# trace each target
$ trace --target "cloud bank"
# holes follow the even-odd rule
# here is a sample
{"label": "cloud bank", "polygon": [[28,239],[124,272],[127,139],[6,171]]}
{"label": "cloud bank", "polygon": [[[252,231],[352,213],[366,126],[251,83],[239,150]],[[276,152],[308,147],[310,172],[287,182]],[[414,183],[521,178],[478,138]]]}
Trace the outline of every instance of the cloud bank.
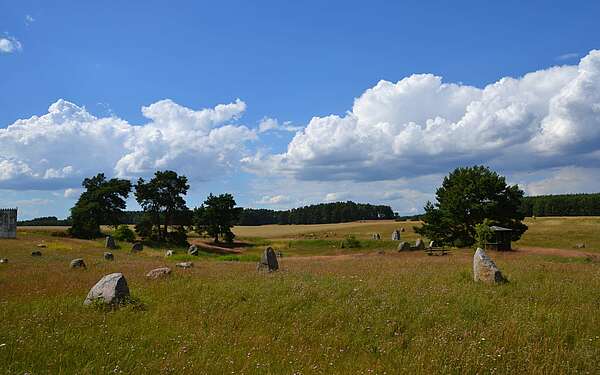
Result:
{"label": "cloud bank", "polygon": [[416,74],[396,82],[381,81],[356,99],[351,111],[343,116],[314,117],[305,129],[296,134],[284,153],[271,155],[258,153],[242,160],[248,171],[265,174],[283,174],[299,180],[339,180],[360,181],[389,180],[445,172],[457,166],[481,163],[507,171],[518,171],[576,165],[586,167],[597,165],[600,155],[600,51],[593,50],[575,66],[561,66],[533,72],[518,78],[503,78],[482,88],[443,82],[441,77],[430,74]]}
{"label": "cloud bank", "polygon": [[150,120],[147,124],[136,126],[116,117],[97,118],[82,107],[61,99],[50,106],[47,114],[18,121],[4,129],[0,129],[0,189],[55,189],[78,186],[83,178],[103,171],[109,175],[125,177],[145,176],[159,169],[175,169],[194,180],[204,180],[217,171],[228,171],[236,167],[240,158],[245,155],[247,143],[256,139],[255,131],[244,126],[233,124],[245,110],[246,104],[239,99],[234,102],[196,111],[182,106],[170,100],[163,100],[142,108],[143,115]]}

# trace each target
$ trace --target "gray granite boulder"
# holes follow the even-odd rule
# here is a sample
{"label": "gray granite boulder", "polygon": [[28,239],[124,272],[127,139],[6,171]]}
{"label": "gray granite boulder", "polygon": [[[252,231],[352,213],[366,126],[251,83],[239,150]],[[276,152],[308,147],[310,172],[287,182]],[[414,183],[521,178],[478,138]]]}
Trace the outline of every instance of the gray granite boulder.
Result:
{"label": "gray granite boulder", "polygon": [[193,262],[187,261],[189,262],[181,262],[176,264],[176,267],[182,268],[186,269],[194,267],[193,266]]}
{"label": "gray granite boulder", "polygon": [[279,267],[277,257],[275,251],[269,246],[263,253],[260,261],[257,266],[257,269],[266,271],[271,272],[278,270]]}
{"label": "gray granite boulder", "polygon": [[114,255],[110,252],[105,252],[104,255],[104,259],[109,261],[113,261],[114,259]]}
{"label": "gray granite boulder", "polygon": [[170,257],[174,255],[174,254],[173,250],[167,250],[165,254],[165,257]]}
{"label": "gray granite boulder", "polygon": [[131,252],[139,252],[143,250],[143,244],[140,242],[136,242],[132,245]]}
{"label": "gray granite boulder", "polygon": [[478,248],[474,255],[473,262],[473,266],[474,280],[492,284],[502,283],[507,282],[506,278],[502,274],[501,272],[493,261],[486,253],[482,248]]}
{"label": "gray granite boulder", "polygon": [[397,229],[393,231],[392,236],[392,240],[396,241],[400,241],[400,231]]}
{"label": "gray granite boulder", "polygon": [[424,250],[425,248],[424,242],[420,238],[416,240],[414,248],[416,250]]}
{"label": "gray granite boulder", "polygon": [[188,251],[188,255],[194,256],[198,256],[198,249],[197,245],[193,244],[189,246]]}
{"label": "gray granite boulder", "polygon": [[42,256],[42,255],[41,251],[33,251],[31,254],[31,256]]}
{"label": "gray granite boulder", "polygon": [[77,259],[73,259],[70,263],[70,268],[87,268],[85,263],[83,259],[81,258],[75,258]]}
{"label": "gray granite boulder", "polygon": [[109,235],[110,236],[106,236],[105,241],[105,248],[111,249],[115,249],[116,248],[116,244],[114,239],[113,237]]}
{"label": "gray granite boulder", "polygon": [[114,305],[125,301],[130,297],[130,293],[126,279],[121,273],[113,273],[103,277],[90,290],[84,302],[84,306],[91,304],[95,301],[106,304]]}
{"label": "gray granite boulder", "polygon": [[146,274],[146,277],[152,279],[156,279],[166,277],[170,275],[171,273],[171,269],[167,267],[163,267],[161,268],[153,269]]}
{"label": "gray granite boulder", "polygon": [[407,251],[411,250],[410,244],[407,242],[404,241],[400,242],[397,248],[398,251]]}

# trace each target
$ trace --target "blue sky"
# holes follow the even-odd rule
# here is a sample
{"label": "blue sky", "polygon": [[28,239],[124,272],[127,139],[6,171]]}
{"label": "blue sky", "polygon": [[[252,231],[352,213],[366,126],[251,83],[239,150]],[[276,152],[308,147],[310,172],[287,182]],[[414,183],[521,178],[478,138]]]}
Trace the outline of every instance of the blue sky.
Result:
{"label": "blue sky", "polygon": [[[595,85],[600,31],[597,22],[600,4],[592,1],[522,2],[439,1],[421,2],[348,1],[268,2],[88,2],[0,1],[0,206],[20,206],[23,218],[49,214],[65,217],[77,196],[79,181],[94,171],[131,178],[148,175],[153,169],[172,168],[190,176],[192,187],[188,200],[193,207],[210,192],[232,191],[243,206],[283,208],[321,201],[346,200],[389,204],[402,213],[418,212],[450,168],[477,163],[491,165],[531,194],[598,190],[596,164],[600,150],[597,91],[588,88]],[[503,82],[501,77],[513,77],[516,82]],[[102,136],[108,144],[97,142]]]}

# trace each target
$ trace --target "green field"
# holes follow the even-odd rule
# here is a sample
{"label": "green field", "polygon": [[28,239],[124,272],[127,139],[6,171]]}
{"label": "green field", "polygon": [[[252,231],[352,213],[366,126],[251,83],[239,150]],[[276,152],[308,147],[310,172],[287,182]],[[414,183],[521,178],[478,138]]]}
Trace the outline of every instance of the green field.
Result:
{"label": "green field", "polygon": [[[174,262],[191,258],[180,248],[174,258],[164,258],[164,248],[147,248],[140,254],[130,254],[126,243],[113,252],[117,260],[109,262],[102,260],[102,241],[87,241],[49,236],[56,228],[20,228],[18,240],[0,240],[0,257],[9,258],[9,264],[0,264],[0,373],[13,374],[94,374],[103,373],[230,374],[284,374],[507,373],[600,373],[600,268],[597,218],[540,218],[526,222],[531,228],[515,246],[521,251],[491,254],[511,282],[496,287],[472,282],[472,249],[454,249],[449,256],[431,257],[419,252],[395,253],[391,233],[396,227],[405,226],[403,238],[414,242],[413,222],[373,222],[310,226],[237,227],[234,232],[249,244],[241,255],[225,256],[201,253],[191,270],[175,269]],[[103,275],[121,271],[127,278],[135,303],[111,312],[81,305],[90,287]],[[255,259],[268,244],[283,252],[280,271],[272,274],[257,273]],[[150,270],[164,265],[173,267],[173,274],[166,280],[148,280],[143,276]],[[350,233],[361,240],[361,248],[340,249],[339,242]],[[69,270],[69,260],[82,256],[88,264],[88,270]],[[531,247],[564,249],[558,256],[525,249]],[[39,242],[47,244],[40,259],[29,256]],[[578,241],[586,243],[585,254],[572,248]],[[384,241],[369,240],[372,232],[381,232]]]}

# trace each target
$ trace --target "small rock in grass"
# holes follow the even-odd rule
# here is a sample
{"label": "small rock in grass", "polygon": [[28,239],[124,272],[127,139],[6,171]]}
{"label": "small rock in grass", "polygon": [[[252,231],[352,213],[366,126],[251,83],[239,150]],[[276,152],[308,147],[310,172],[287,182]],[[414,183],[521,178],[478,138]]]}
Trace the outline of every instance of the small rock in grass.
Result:
{"label": "small rock in grass", "polygon": [[400,239],[400,231],[397,229],[393,231],[392,236],[392,240],[397,241],[401,240]]}
{"label": "small rock in grass", "polygon": [[263,270],[270,272],[276,271],[279,267],[277,257],[274,250],[269,246],[263,253],[260,261],[257,266],[258,271]]}
{"label": "small rock in grass", "polygon": [[1,258],[0,260],[0,264],[7,263],[8,263],[8,259],[6,258]]}
{"label": "small rock in grass", "polygon": [[400,230],[400,232],[405,232],[405,228],[403,227],[401,227]]}
{"label": "small rock in grass", "polygon": [[425,246],[424,247],[424,242],[420,238],[416,240],[414,248],[417,250],[424,250]]}
{"label": "small rock in grass", "polygon": [[48,246],[45,244],[41,243],[36,245],[38,246],[36,247],[41,248],[45,248]]}
{"label": "small rock in grass", "polygon": [[194,256],[198,256],[198,249],[197,245],[193,244],[189,246],[188,251],[188,255]]}
{"label": "small rock in grass", "polygon": [[116,248],[116,244],[114,239],[113,237],[109,235],[110,236],[106,236],[105,241],[105,248],[114,249]]}
{"label": "small rock in grass", "polygon": [[173,250],[167,250],[165,256],[166,257],[170,257],[174,255],[174,254]]}
{"label": "small rock in grass", "polygon": [[33,251],[31,254],[31,256],[42,256],[42,255],[41,251]]}
{"label": "small rock in grass", "polygon": [[582,249],[580,248],[585,248],[585,243],[577,243],[575,246],[575,248]]}
{"label": "small rock in grass", "polygon": [[411,250],[410,245],[408,242],[403,241],[401,242],[400,242],[397,248],[397,249],[399,252],[403,251],[407,251]]}
{"label": "small rock in grass", "polygon": [[486,283],[495,284],[507,282],[506,278],[502,274],[491,258],[490,258],[482,248],[478,248],[474,255],[473,261],[473,265],[474,281],[482,281]]}
{"label": "small rock in grass", "polygon": [[73,259],[70,263],[70,268],[86,268],[86,265],[83,259],[81,258],[75,258],[77,259]]}
{"label": "small rock in grass", "polygon": [[104,259],[109,261],[113,261],[114,259],[114,255],[110,252],[105,252],[104,255]]}
{"label": "small rock in grass", "polygon": [[141,242],[137,242],[132,245],[131,252],[139,252],[143,250],[143,244]]}
{"label": "small rock in grass", "polygon": [[193,263],[190,261],[186,262],[181,262],[176,264],[176,267],[187,269],[193,267]]}
{"label": "small rock in grass", "polygon": [[171,273],[171,269],[167,267],[163,267],[161,268],[153,269],[147,273],[146,277],[152,279],[156,279],[169,276]]}
{"label": "small rock in grass", "polygon": [[103,277],[94,285],[88,294],[84,302],[84,305],[88,305],[96,301],[106,304],[114,305],[124,301],[131,296],[130,294],[127,282],[124,276],[120,273],[113,273]]}

